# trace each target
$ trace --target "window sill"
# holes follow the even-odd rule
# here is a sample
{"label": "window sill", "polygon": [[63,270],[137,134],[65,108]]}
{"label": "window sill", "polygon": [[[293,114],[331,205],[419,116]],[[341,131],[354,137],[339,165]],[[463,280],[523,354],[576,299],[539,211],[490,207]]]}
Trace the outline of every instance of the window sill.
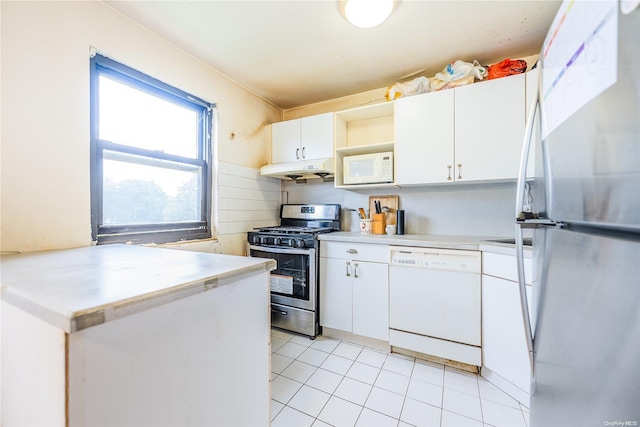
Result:
{"label": "window sill", "polygon": [[217,248],[219,244],[219,240],[216,238],[209,238],[205,239],[199,239],[186,241],[170,242],[158,244],[154,243],[144,244],[140,246],[155,247],[173,249],[195,251],[200,252],[204,252],[217,253]]}

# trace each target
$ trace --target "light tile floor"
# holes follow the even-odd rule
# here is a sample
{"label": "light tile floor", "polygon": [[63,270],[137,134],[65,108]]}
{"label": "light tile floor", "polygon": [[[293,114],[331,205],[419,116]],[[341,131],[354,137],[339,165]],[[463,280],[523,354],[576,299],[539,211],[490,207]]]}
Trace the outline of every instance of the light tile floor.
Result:
{"label": "light tile floor", "polygon": [[290,426],[294,427],[323,426],[406,427],[410,426],[465,427],[528,427],[529,410],[480,376],[440,365],[396,354],[390,354],[350,343],[321,336],[315,340],[274,329],[272,333],[271,417],[273,427]]}

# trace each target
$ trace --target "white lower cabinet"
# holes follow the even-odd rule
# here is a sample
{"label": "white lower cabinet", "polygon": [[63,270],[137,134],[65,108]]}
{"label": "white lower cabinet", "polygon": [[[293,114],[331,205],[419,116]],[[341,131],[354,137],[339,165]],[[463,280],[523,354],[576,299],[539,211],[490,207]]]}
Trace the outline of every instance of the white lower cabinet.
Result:
{"label": "white lower cabinet", "polygon": [[[483,257],[482,296],[483,328],[483,366],[491,371],[487,378],[509,392],[520,401],[525,400],[525,405],[530,389],[531,373],[522,315],[519,290],[519,286],[517,282],[516,261],[515,256],[489,253],[484,252]],[[526,282],[530,283],[531,259],[525,259]],[[531,286],[527,285],[527,296],[530,316],[532,312]]]}
{"label": "white lower cabinet", "polygon": [[484,316],[484,365],[523,390],[528,391],[530,384],[530,374],[528,354],[521,315],[519,290],[516,283],[503,279],[484,275],[483,280]]}
{"label": "white lower cabinet", "polygon": [[359,335],[381,340],[388,341],[389,331],[388,308],[388,264],[354,261],[353,292],[353,333]]}
{"label": "white lower cabinet", "polygon": [[342,259],[325,258],[321,256],[320,261],[320,325],[329,328],[352,332],[353,328],[353,298],[352,269],[350,261]]}
{"label": "white lower cabinet", "polygon": [[320,326],[335,329],[378,340],[389,341],[388,290],[388,246],[382,245],[355,244],[342,242],[322,242],[321,243],[320,272]]}

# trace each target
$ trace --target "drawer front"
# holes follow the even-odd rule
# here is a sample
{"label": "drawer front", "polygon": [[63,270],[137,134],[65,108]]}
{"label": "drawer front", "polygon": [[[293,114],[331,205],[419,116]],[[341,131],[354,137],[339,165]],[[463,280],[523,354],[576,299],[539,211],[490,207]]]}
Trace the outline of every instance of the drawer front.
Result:
{"label": "drawer front", "polygon": [[278,327],[313,337],[317,335],[318,331],[316,329],[316,312],[305,310],[283,305],[271,303],[271,326]]}
{"label": "drawer front", "polygon": [[[488,252],[483,252],[482,257],[482,273],[488,275],[501,278],[512,281],[518,281],[517,270],[517,261],[515,256],[509,255],[499,254]],[[532,258],[524,258],[525,277],[525,281],[528,285],[532,283]]]}
{"label": "drawer front", "polygon": [[366,244],[343,242],[331,242],[321,241],[320,250],[320,257],[350,260],[357,260],[382,263],[389,263],[389,245]]}

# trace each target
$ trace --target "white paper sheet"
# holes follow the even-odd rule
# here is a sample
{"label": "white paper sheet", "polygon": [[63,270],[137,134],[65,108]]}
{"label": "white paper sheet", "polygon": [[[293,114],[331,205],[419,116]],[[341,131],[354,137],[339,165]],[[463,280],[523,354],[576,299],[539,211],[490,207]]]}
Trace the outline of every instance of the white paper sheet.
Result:
{"label": "white paper sheet", "polygon": [[541,100],[544,104],[543,113],[543,139],[579,109],[615,83],[617,79],[618,25],[618,1],[601,1],[565,0],[561,6],[543,45],[542,56],[542,83]]}

